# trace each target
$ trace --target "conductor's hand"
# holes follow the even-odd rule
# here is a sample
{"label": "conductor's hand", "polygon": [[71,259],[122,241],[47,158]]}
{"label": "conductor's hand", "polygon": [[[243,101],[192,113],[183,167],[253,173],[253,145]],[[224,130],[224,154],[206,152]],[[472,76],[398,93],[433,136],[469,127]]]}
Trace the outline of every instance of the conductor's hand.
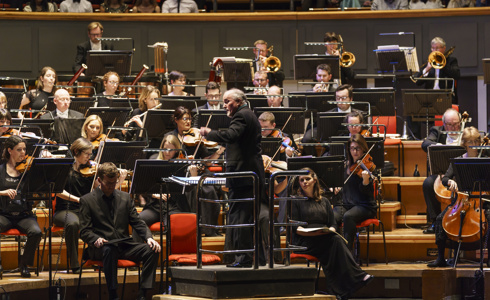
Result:
{"label": "conductor's hand", "polygon": [[458,191],[458,187],[457,183],[453,180],[449,180],[448,183],[449,184],[448,189],[453,192],[457,192]]}
{"label": "conductor's hand", "polygon": [[17,194],[16,190],[12,189],[8,189],[6,190],[5,190],[1,192],[0,191],[0,195],[9,197],[10,199],[14,199]]}
{"label": "conductor's hand", "polygon": [[210,128],[205,127],[201,127],[200,132],[201,135],[203,136],[207,136],[211,130]]}
{"label": "conductor's hand", "polygon": [[94,245],[95,247],[100,248],[102,247],[104,243],[108,242],[109,241],[103,238],[99,237],[95,242]]}
{"label": "conductor's hand", "polygon": [[147,241],[147,243],[154,252],[159,253],[161,251],[161,247],[160,246],[154,239],[150,238]]}

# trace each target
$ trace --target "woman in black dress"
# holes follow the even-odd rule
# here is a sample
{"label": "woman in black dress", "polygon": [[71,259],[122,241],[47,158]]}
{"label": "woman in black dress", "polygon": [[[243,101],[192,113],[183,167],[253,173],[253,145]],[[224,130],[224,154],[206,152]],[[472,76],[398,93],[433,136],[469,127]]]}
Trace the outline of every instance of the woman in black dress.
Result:
{"label": "woman in black dress", "polygon": [[340,296],[341,299],[346,299],[356,291],[371,281],[373,277],[362,270],[356,263],[344,241],[340,236],[335,233],[335,221],[330,202],[324,196],[317,177],[314,171],[308,168],[303,168],[311,173],[308,175],[298,177],[300,188],[295,192],[299,195],[309,197],[307,201],[300,200],[296,201],[292,201],[292,219],[298,221],[303,221],[308,223],[307,228],[328,227],[331,232],[303,232],[301,225],[297,228],[293,228],[293,244],[308,247],[305,251],[297,251],[297,253],[309,254],[318,258],[322,266],[326,278],[327,292],[334,295]]}
{"label": "woman in black dress", "polygon": [[[57,77],[56,72],[52,67],[46,66],[41,70],[40,75],[37,81],[36,89],[31,90],[26,93],[23,97],[21,101],[20,109],[28,109],[39,110],[46,109],[48,102],[49,97],[54,96],[54,93],[56,90],[55,86],[57,82]],[[22,117],[20,112],[18,117]]]}
{"label": "woman in black dress", "polygon": [[[19,265],[21,276],[27,278],[31,276],[27,265],[33,265],[36,249],[41,239],[42,233],[36,219],[32,211],[32,202],[26,200],[22,198],[17,189],[19,183],[21,179],[22,175],[15,167],[24,160],[26,156],[26,143],[20,136],[12,135],[6,140],[4,144],[2,157],[4,162],[0,167],[0,233],[12,228],[16,228],[21,232],[27,234],[27,240],[21,260]],[[4,269],[0,267],[0,273]]]}
{"label": "woman in black dress", "polygon": [[104,91],[95,95],[97,103],[97,107],[109,107],[110,105],[110,99],[115,96],[119,86],[120,80],[119,76],[116,72],[110,71],[105,74],[104,73],[103,79]]}

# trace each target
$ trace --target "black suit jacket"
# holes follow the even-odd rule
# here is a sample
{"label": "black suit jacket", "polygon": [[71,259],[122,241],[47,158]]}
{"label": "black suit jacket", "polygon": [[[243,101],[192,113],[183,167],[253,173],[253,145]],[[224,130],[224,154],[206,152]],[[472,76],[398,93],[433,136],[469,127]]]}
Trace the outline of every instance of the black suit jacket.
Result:
{"label": "black suit jacket", "polygon": [[[219,131],[213,130],[207,135],[207,139],[213,141],[226,143],[226,153],[225,157],[227,162],[226,169],[227,172],[232,172],[253,171],[259,176],[259,180],[263,185],[264,181],[264,169],[262,157],[261,142],[261,126],[256,116],[247,106],[243,105],[236,112],[232,119],[228,129]],[[251,182],[242,178],[227,180],[227,186],[232,188],[250,186]]]}
{"label": "black suit jacket", "polygon": [[430,128],[429,134],[422,144],[422,149],[426,152],[428,151],[428,147],[431,145],[439,143],[442,144],[446,144],[447,136],[447,134],[444,134],[440,131],[444,131],[444,130],[443,126],[434,126]]}
{"label": "black suit jacket", "polygon": [[[84,118],[84,115],[81,113],[77,111],[69,109],[68,112],[68,118],[71,119],[77,119]],[[41,116],[40,119],[53,119],[57,118],[57,110],[53,110],[55,111],[51,111]]]}
{"label": "black suit jacket", "polygon": [[[452,78],[456,80],[460,78],[460,71],[457,59],[454,57],[450,56],[446,58],[446,64],[444,68],[440,69],[439,78]],[[418,80],[417,85],[423,86],[427,89],[434,89],[434,80]],[[439,87],[442,89],[451,89],[453,85],[453,81],[439,80]],[[435,78],[435,70],[433,67],[429,72],[426,78]],[[428,65],[426,64],[421,68],[421,72],[418,73],[414,76],[417,78],[422,76],[422,72],[424,68]],[[455,82],[454,97],[454,103],[457,103],[457,95]]]}
{"label": "black suit jacket", "polygon": [[[80,69],[82,64],[86,64],[87,60],[87,51],[92,50],[91,47],[90,41],[87,41],[78,45],[77,46],[77,52],[74,64],[72,68],[74,73],[75,73]],[[104,50],[113,50],[113,45],[109,44],[104,41],[102,41],[101,49]]]}
{"label": "black suit jacket", "polygon": [[80,236],[84,242],[92,246],[96,240],[101,237],[109,241],[129,237],[129,226],[142,237],[146,240],[151,238],[151,234],[146,224],[140,218],[137,212],[133,201],[128,193],[117,190],[114,191],[113,207],[114,217],[115,218],[111,219],[111,211],[106,201],[102,198],[103,193],[99,187],[93,191],[80,198]]}

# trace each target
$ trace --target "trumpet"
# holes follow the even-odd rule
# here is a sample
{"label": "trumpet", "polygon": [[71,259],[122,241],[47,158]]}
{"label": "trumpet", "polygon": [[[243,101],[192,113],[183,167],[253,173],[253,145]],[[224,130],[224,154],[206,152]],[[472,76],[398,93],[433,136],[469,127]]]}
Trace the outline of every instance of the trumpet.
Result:
{"label": "trumpet", "polygon": [[266,59],[263,67],[269,72],[275,73],[276,72],[280,69],[281,65],[281,63],[280,59],[274,56],[273,55],[273,45],[266,50],[270,51],[271,55],[268,57]]}

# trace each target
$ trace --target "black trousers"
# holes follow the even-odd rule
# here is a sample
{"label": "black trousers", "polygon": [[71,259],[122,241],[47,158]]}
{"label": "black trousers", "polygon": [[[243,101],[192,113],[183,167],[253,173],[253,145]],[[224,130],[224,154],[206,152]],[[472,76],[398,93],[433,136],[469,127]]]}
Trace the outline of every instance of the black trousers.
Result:
{"label": "black trousers", "polygon": [[67,210],[59,211],[54,214],[53,223],[57,226],[64,227],[64,232],[65,240],[67,247],[67,257],[69,261],[69,266],[72,268],[79,268],[78,254],[79,228],[80,230],[79,218],[77,213],[73,211]]}
{"label": "black trousers", "polygon": [[[139,213],[140,217],[147,225],[149,227],[153,224],[160,221],[160,214],[152,209],[145,209]],[[135,242],[143,243],[145,242],[143,238],[139,236],[138,232],[133,231],[132,237]],[[164,227],[166,224],[166,216],[164,213],[163,217],[164,221]]]}
{"label": "black trousers", "polygon": [[424,197],[427,207],[428,218],[431,223],[435,222],[437,217],[441,212],[441,203],[437,200],[434,189],[434,184],[436,179],[438,175],[430,175],[424,180],[423,185],[423,191]]}
{"label": "black trousers", "polygon": [[42,235],[41,229],[40,229],[36,219],[31,213],[22,213],[18,216],[6,215],[0,215],[0,232],[3,232],[9,229],[13,228],[17,228],[21,232],[27,234],[27,241],[25,245],[24,252],[21,263],[27,265],[33,265],[34,261],[35,252],[38,245],[41,239]]}
{"label": "black trousers", "polygon": [[345,238],[348,242],[348,249],[351,250],[353,249],[353,245],[357,229],[355,225],[367,219],[374,218],[376,215],[376,210],[372,209],[362,206],[354,206],[350,207],[336,206],[334,209],[334,214],[335,220],[339,227],[343,222],[343,234]]}

